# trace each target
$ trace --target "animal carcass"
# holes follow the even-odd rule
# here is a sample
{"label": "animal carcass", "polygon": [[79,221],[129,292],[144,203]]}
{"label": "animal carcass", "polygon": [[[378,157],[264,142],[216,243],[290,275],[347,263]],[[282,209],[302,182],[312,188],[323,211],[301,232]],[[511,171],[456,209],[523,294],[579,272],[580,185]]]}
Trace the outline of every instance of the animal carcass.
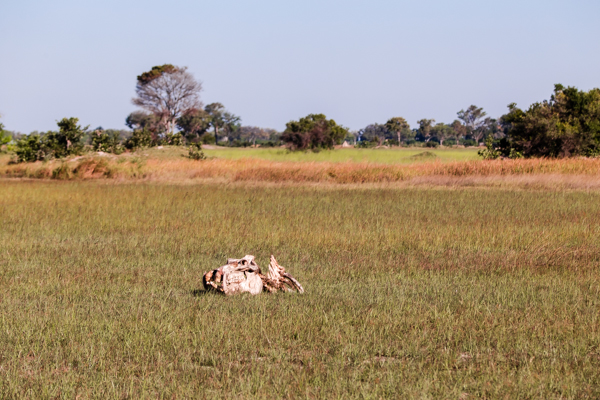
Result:
{"label": "animal carcass", "polygon": [[269,271],[267,275],[263,275],[259,267],[255,261],[255,257],[251,255],[247,255],[240,259],[228,259],[227,264],[215,270],[205,273],[203,277],[203,284],[206,290],[212,290],[229,295],[246,292],[253,294],[258,294],[264,291],[271,293],[280,291],[287,292],[296,291],[303,294],[304,290],[298,281],[285,271],[285,268],[279,265],[272,254],[269,266]]}

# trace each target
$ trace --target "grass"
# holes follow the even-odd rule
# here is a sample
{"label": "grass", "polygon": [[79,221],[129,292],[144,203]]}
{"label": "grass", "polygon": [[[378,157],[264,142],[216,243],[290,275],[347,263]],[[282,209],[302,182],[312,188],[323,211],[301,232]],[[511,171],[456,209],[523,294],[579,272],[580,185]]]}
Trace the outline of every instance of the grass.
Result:
{"label": "grass", "polygon": [[[490,161],[479,160],[445,161],[435,153],[427,151],[410,156],[411,163],[400,162],[393,164],[369,162],[341,161],[273,161],[255,157],[239,158],[212,158],[202,161],[196,161],[183,157],[185,151],[180,148],[148,149],[147,150],[115,156],[101,156],[93,153],[80,157],[44,162],[9,164],[7,156],[0,158],[0,177],[72,180],[95,179],[139,180],[161,182],[183,182],[194,183],[210,181],[225,182],[249,182],[305,184],[341,184],[350,185],[377,184],[393,184],[412,185],[425,183],[437,186],[506,186],[521,187],[595,189],[600,188],[600,158],[498,160]],[[351,149],[332,152],[341,160],[346,151],[364,151],[368,154],[394,154],[405,150],[369,150]],[[260,154],[261,149],[241,149],[239,154]],[[239,149],[226,149],[234,153]],[[290,157],[299,156],[291,153]]]}
{"label": "grass", "polygon": [[[270,149],[266,148],[253,149],[249,148],[221,148],[204,150],[207,156],[223,159],[235,159],[250,158],[270,161],[319,162],[344,163],[344,162],[390,164],[408,164],[433,158],[442,161],[463,161],[476,160],[480,158],[477,154],[478,148],[453,148],[433,149],[412,147],[414,148],[368,149],[362,149],[350,148],[316,152],[291,152],[285,149],[277,148]],[[414,157],[424,153],[435,155],[434,157]]]}
{"label": "grass", "polygon": [[[176,185],[138,182],[113,184],[108,181],[1,181],[0,186],[0,398],[516,398],[567,399],[600,398],[600,193],[596,191],[535,191],[488,189],[376,189],[323,186],[254,187],[250,185]],[[201,291],[201,273],[223,264],[226,257],[238,257],[253,253],[264,269],[271,253],[306,287],[305,295],[244,296],[226,298]]]}
{"label": "grass", "polygon": [[[355,148],[328,150],[317,152],[308,151],[304,152],[294,152],[281,148],[231,148],[210,146],[211,148],[202,150],[209,157],[224,160],[233,160],[248,159],[281,162],[302,162],[313,163],[317,162],[340,163],[347,163],[410,164],[417,162],[438,160],[444,162],[478,160],[477,148],[444,148],[434,149],[413,147],[409,148],[373,149],[361,149]],[[185,147],[164,146],[160,148],[156,147],[138,151],[134,155],[143,158],[148,158],[160,160],[177,160],[189,153]],[[0,154],[0,166],[5,165],[10,158],[9,154]]]}

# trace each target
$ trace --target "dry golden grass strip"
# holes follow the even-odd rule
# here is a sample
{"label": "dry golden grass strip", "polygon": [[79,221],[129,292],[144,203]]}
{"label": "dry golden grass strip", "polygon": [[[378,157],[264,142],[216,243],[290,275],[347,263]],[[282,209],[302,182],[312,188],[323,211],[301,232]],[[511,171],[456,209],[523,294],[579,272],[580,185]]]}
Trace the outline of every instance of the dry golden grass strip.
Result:
{"label": "dry golden grass strip", "polygon": [[600,159],[575,158],[571,159],[532,159],[483,161],[427,162],[408,164],[383,164],[359,162],[292,162],[270,161],[258,159],[213,159],[200,162],[186,159],[171,159],[145,158],[128,155],[115,157],[79,157],[65,161],[38,162],[26,164],[0,165],[0,176],[7,177],[52,179],[101,179],[112,178],[130,180],[144,179],[172,181],[203,179],[218,179],[231,182],[281,182],[354,184],[404,182],[420,177],[475,177],[541,175],[559,175],[600,176]]}

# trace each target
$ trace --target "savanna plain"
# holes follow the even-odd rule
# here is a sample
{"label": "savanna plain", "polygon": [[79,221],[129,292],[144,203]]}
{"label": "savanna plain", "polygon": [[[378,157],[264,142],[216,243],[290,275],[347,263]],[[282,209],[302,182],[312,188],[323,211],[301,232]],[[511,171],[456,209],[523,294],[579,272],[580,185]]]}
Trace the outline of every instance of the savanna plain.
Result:
{"label": "savanna plain", "polygon": [[[250,159],[218,154],[206,161],[171,161],[141,154],[110,161],[82,159],[70,163],[39,163],[27,170],[0,164],[0,297],[0,398],[413,398],[525,398],[558,399],[600,398],[600,190],[584,183],[598,180],[598,161],[577,160],[564,163],[517,161],[479,162],[463,151],[460,159],[429,162],[369,164],[368,160],[322,160],[326,155],[307,155],[309,160]],[[202,274],[244,254],[253,254],[264,271],[271,254],[304,285],[306,293],[225,297],[202,290]],[[352,163],[359,166],[347,176],[417,177],[469,172],[472,179],[484,179],[492,169],[518,182],[458,184],[432,180],[425,184],[375,185],[337,180]],[[159,179],[152,179],[152,168],[179,163]],[[216,176],[200,172],[220,163],[230,169]],[[76,171],[81,165],[104,168],[99,176]],[[293,175],[305,165],[317,175]],[[200,178],[181,174],[193,165]],[[374,175],[359,175],[369,168],[379,171]],[[240,175],[247,165],[254,175]],[[517,180],[528,175],[529,183]]]}

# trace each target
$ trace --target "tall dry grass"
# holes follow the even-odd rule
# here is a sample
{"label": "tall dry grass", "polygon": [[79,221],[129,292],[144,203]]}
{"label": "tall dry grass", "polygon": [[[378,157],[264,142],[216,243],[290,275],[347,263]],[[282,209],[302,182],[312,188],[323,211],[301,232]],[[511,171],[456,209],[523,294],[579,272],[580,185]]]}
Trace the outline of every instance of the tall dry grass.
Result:
{"label": "tall dry grass", "polygon": [[273,182],[350,184],[403,182],[422,177],[446,177],[453,178],[476,177],[504,177],[534,175],[564,175],[600,178],[600,159],[575,158],[571,159],[533,159],[484,161],[426,162],[393,165],[362,162],[286,162],[255,159],[212,159],[201,161],[194,161],[183,158],[175,159],[164,159],[130,156],[118,157],[80,157],[65,161],[39,162],[28,164],[0,165],[0,177],[56,179],[103,179],[112,178],[126,180],[136,179],[165,180],[218,179],[233,182]]}

